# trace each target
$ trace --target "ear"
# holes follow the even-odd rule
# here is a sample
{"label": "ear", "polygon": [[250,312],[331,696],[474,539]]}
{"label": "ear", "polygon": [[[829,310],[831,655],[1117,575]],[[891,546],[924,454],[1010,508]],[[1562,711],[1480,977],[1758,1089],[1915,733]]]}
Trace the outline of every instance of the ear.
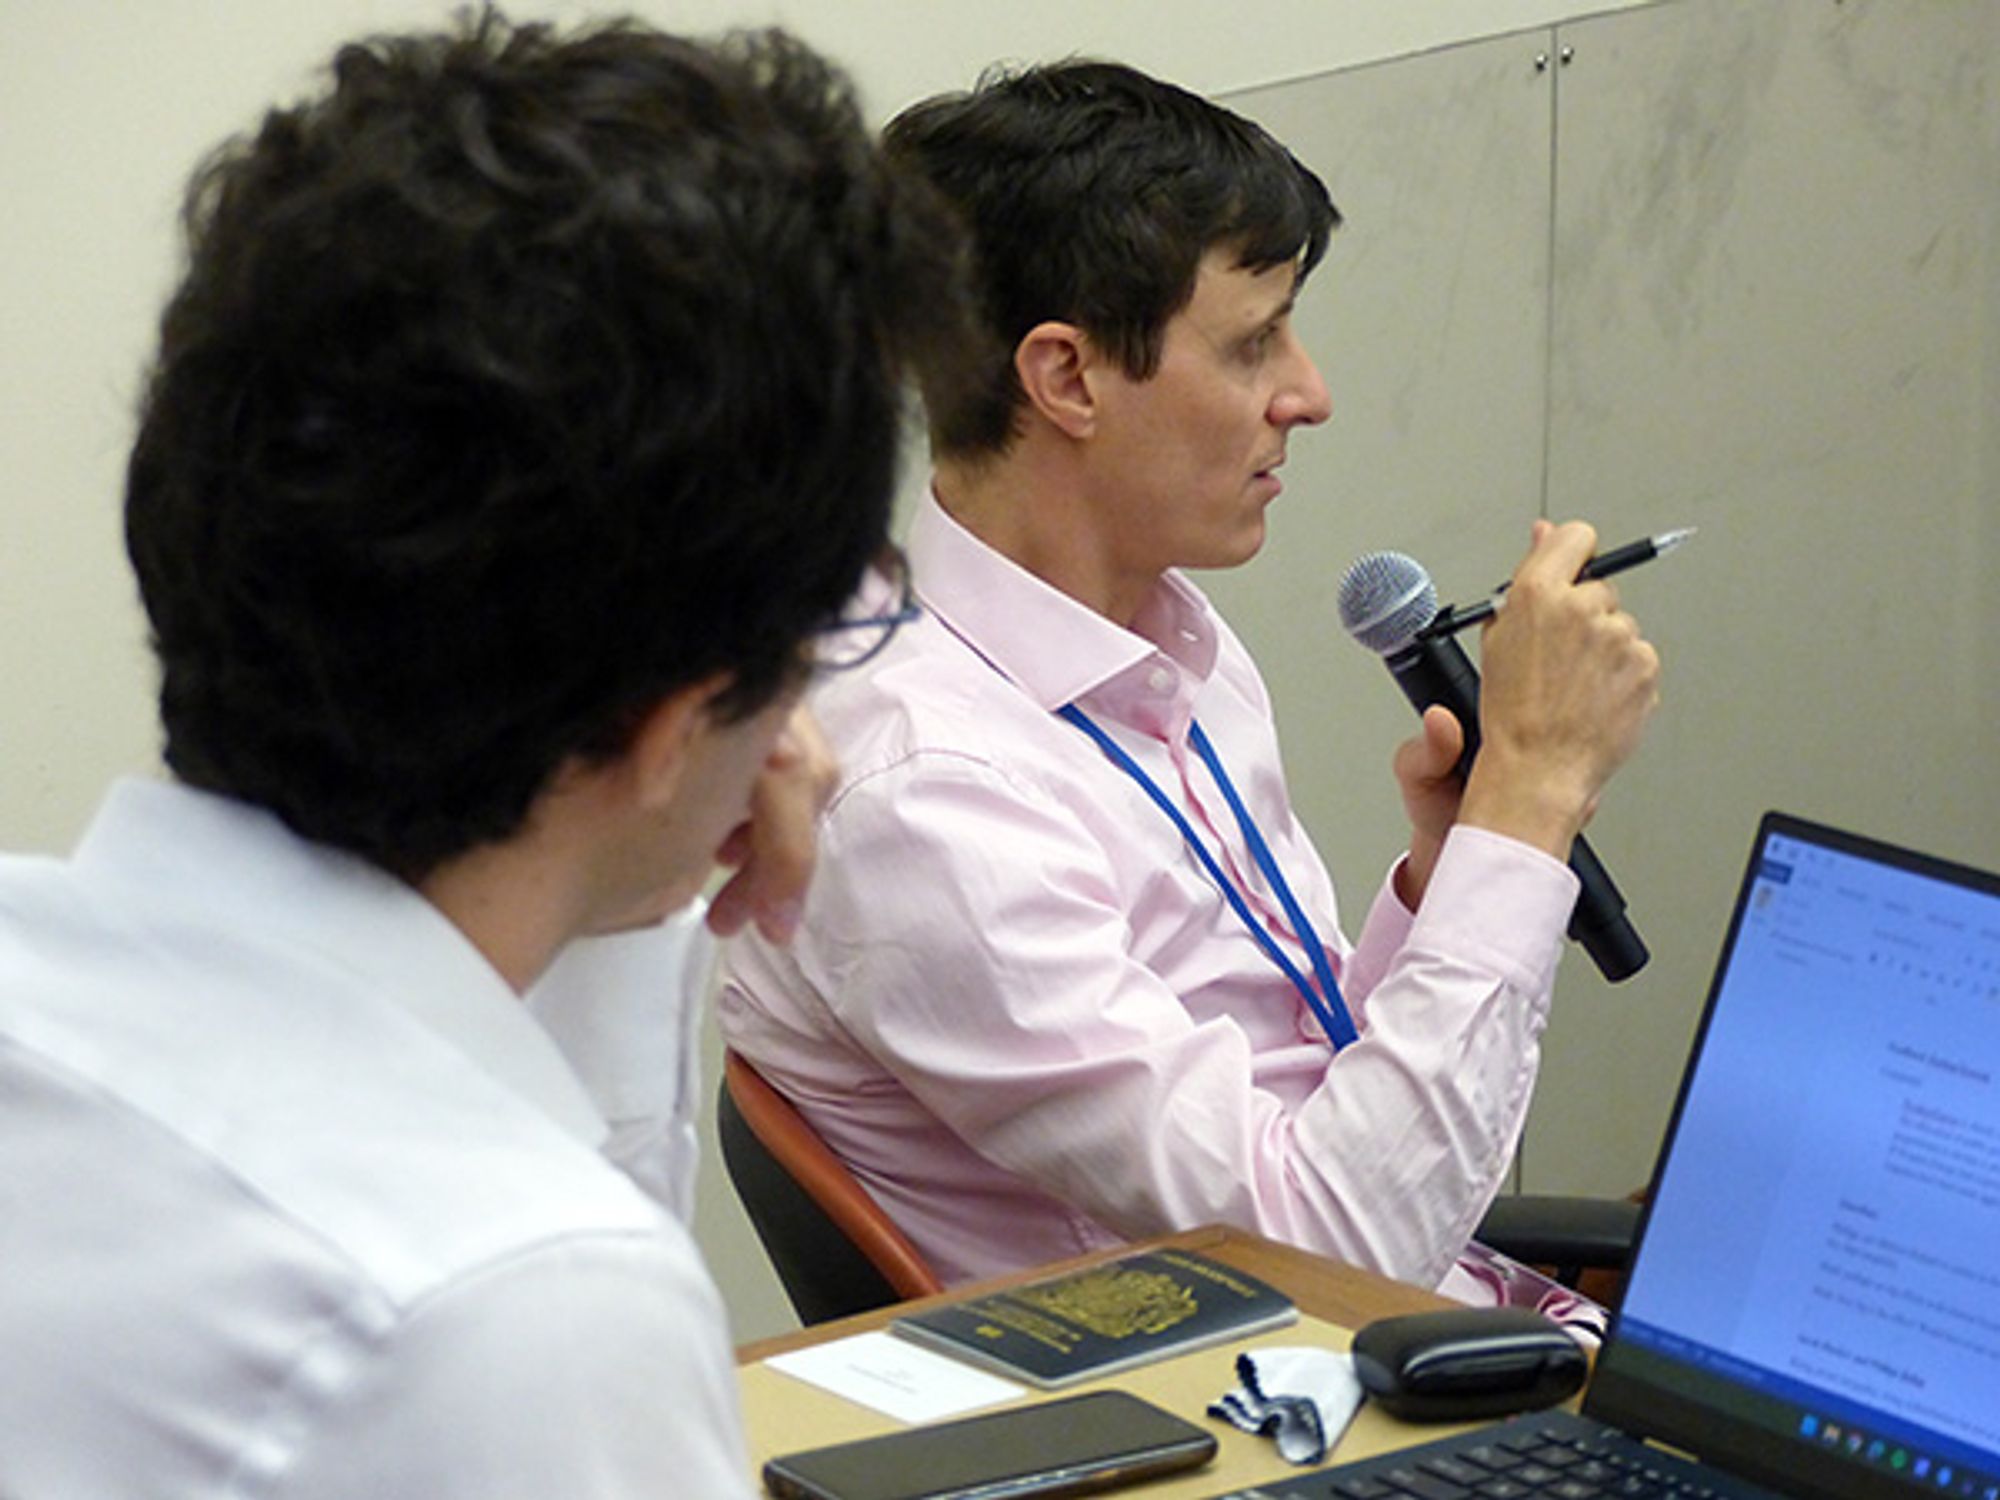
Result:
{"label": "ear", "polygon": [[1014,362],[1017,376],[1031,405],[1059,429],[1075,439],[1089,436],[1096,423],[1096,406],[1088,375],[1096,353],[1086,334],[1072,324],[1052,320],[1034,326],[1016,347]]}
{"label": "ear", "polygon": [[638,806],[655,811],[671,803],[691,761],[690,750],[711,725],[714,701],[734,680],[730,673],[718,673],[676,690],[646,711],[621,758]]}

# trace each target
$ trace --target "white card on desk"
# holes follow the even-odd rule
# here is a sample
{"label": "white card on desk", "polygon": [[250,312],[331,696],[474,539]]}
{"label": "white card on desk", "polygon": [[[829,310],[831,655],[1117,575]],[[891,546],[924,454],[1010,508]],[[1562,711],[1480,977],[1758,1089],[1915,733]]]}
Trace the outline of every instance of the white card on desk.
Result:
{"label": "white card on desk", "polygon": [[885,1331],[874,1331],[774,1356],[763,1362],[772,1369],[908,1423],[928,1422],[989,1406],[1026,1394],[1024,1386],[972,1368],[959,1361],[923,1349]]}

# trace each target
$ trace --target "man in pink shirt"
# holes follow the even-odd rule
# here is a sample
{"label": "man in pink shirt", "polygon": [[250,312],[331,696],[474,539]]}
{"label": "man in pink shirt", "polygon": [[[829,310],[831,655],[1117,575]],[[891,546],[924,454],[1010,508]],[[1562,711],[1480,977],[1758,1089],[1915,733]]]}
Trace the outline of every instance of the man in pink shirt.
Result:
{"label": "man in pink shirt", "polygon": [[1485,646],[1484,746],[1468,783],[1453,780],[1460,726],[1436,708],[1394,762],[1412,828],[1409,847],[1349,941],[1327,871],[1289,806],[1267,692],[1246,650],[1179,569],[1238,565],[1258,551],[1290,437],[1329,415],[1328,391],[1290,322],[1294,301],[1339,219],[1320,181],[1254,124],[1117,65],[1074,62],[1008,75],[913,108],[888,128],[889,151],[936,183],[971,228],[990,343],[961,353],[954,397],[932,399],[934,483],[909,540],[922,617],[863,671],[825,680],[814,702],[843,765],[795,946],[743,940],[728,957],[721,1011],[726,1038],[793,1100],[950,1282],[1201,1222],[1228,1221],[1394,1276],[1489,1301],[1456,1264],[1507,1169],[1527,1108],[1575,881],[1562,858],[1657,701],[1658,659],[1606,584],[1572,582],[1596,543],[1589,526],[1539,524]]}

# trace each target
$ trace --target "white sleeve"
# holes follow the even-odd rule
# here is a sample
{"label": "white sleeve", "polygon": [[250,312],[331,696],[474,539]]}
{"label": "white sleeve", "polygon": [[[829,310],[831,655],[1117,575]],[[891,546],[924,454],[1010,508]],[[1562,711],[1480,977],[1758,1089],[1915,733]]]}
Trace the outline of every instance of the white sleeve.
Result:
{"label": "white sleeve", "polygon": [[711,982],[716,947],[704,924],[705,904],[698,902],[655,927],[573,942],[528,994],[530,1010],[560,1048],[611,1128],[602,1153],[684,1223],[691,1220],[697,1154],[696,1118],[702,1106],[697,1038],[702,1010]]}

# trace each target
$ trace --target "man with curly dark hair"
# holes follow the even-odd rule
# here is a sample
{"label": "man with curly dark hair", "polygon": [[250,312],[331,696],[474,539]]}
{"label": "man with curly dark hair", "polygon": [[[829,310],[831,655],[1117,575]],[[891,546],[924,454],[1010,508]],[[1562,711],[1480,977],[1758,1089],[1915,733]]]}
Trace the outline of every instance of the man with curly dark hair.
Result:
{"label": "man with curly dark hair", "polygon": [[118,784],[72,858],[0,861],[0,1347],[0,1490],[8,1495],[599,1496],[748,1493],[724,1313],[687,1232],[694,1099],[688,1045],[699,932],[662,919],[692,904],[718,861],[735,867],[709,922],[783,937],[811,863],[811,822],[830,770],[796,702],[811,671],[879,645],[900,617],[841,614],[885,538],[913,330],[938,328],[956,302],[955,236],[876,152],[840,74],[779,33],[698,45],[624,22],[565,33],[484,13],[441,33],[344,47],[325,91],[218,150],[188,192],[189,266],[165,313],[127,478],[126,533],[159,660],[168,780]]}

